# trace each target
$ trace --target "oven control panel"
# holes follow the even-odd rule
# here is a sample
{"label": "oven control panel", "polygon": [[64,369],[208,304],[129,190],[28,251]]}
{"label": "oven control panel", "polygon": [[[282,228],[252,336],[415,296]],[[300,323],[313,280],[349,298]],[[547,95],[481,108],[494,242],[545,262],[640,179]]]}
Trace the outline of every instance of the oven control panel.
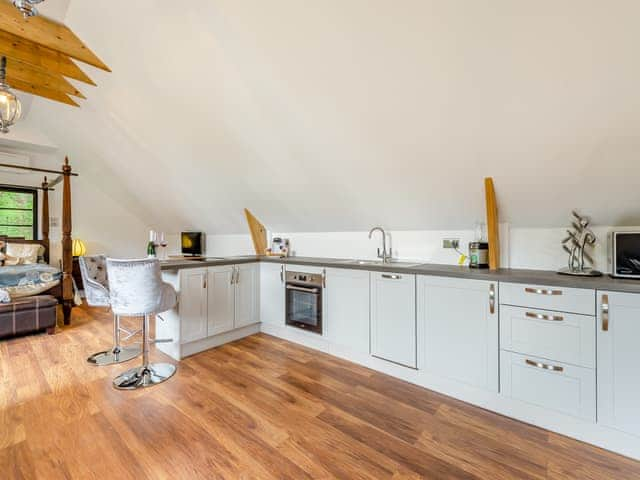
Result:
{"label": "oven control panel", "polygon": [[301,285],[306,285],[320,287],[322,286],[322,274],[315,274],[300,272],[286,271],[286,283],[293,283]]}

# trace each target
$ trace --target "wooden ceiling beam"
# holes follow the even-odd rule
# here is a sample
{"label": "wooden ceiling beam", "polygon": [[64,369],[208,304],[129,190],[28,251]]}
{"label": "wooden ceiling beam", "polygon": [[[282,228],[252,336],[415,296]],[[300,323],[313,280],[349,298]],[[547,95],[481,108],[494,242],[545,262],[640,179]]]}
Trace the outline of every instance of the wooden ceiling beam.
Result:
{"label": "wooden ceiling beam", "polygon": [[14,60],[7,63],[7,83],[11,84],[11,79],[17,79],[32,84],[38,85],[52,90],[56,90],[60,92],[82,98],[87,98],[62,76],[58,74],[53,75],[27,64]]}
{"label": "wooden ceiling beam", "polygon": [[66,94],[49,88],[14,78],[7,77],[7,83],[9,83],[13,89],[22,91],[34,95],[42,97],[76,107],[80,106]]}
{"label": "wooden ceiling beam", "polygon": [[55,72],[69,78],[83,82],[95,86],[93,80],[86,74],[66,55],[56,51],[49,49],[38,44],[6,32],[0,31],[0,56],[6,56],[10,64],[12,60],[17,60],[42,69],[46,71]]}
{"label": "wooden ceiling beam", "polygon": [[55,22],[40,15],[26,19],[22,15],[8,0],[0,0],[0,30],[4,31],[39,44],[50,49],[57,51],[75,59],[109,72],[112,70],[104,63],[66,26]]}

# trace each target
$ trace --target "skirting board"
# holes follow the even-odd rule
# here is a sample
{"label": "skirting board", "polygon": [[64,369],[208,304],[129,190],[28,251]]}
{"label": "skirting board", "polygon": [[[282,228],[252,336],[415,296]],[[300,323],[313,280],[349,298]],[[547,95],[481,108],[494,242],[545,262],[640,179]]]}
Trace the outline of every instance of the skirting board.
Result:
{"label": "skirting board", "polygon": [[261,332],[297,343],[372,369],[454,398],[520,421],[564,435],[635,459],[640,461],[640,438],[593,423],[588,422],[554,411],[502,396],[498,393],[483,390],[420,371],[394,364],[362,352],[353,352],[335,345],[324,337],[290,327],[261,323]]}
{"label": "skirting board", "polygon": [[157,344],[158,349],[162,351],[176,360],[180,360],[187,357],[218,346],[235,341],[240,339],[260,332],[260,324],[257,323],[252,325],[247,326],[221,334],[177,346],[169,344]]}

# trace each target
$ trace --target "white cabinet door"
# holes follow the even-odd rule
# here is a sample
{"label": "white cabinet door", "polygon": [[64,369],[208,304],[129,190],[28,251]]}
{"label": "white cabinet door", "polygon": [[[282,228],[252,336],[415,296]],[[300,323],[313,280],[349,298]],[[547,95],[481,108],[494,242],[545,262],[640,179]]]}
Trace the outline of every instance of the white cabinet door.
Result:
{"label": "white cabinet door", "polygon": [[418,319],[425,333],[421,334],[420,366],[430,373],[484,389],[497,392],[499,388],[499,333],[498,310],[498,284],[493,282],[465,279],[428,276],[419,276],[417,280],[418,300]]}
{"label": "white cabinet door", "polygon": [[326,306],[323,318],[326,328],[327,336],[331,342],[352,352],[368,354],[370,349],[369,340],[369,328],[370,292],[369,287],[370,277],[369,272],[360,270],[340,269],[326,269],[326,286],[324,290],[324,302]]}
{"label": "white cabinet door", "polygon": [[179,314],[180,315],[181,335],[181,343],[185,343],[201,339],[207,337],[207,291],[205,287],[207,276],[207,268],[194,268],[180,270]]}
{"label": "white cabinet door", "polygon": [[597,373],[598,407],[598,423],[640,436],[640,294],[619,293],[598,291],[597,353],[598,357]]}
{"label": "white cabinet door", "polygon": [[255,263],[241,264],[236,266],[235,283],[235,329],[260,322],[259,321],[259,264]]}
{"label": "white cabinet door", "polygon": [[235,292],[235,285],[231,282],[233,281],[234,265],[209,267],[207,278],[208,302],[208,336],[215,335],[229,331],[234,328]]}
{"label": "white cabinet door", "polygon": [[401,273],[391,273],[371,272],[371,355],[396,363],[414,368],[416,367],[416,340],[415,276]]}
{"label": "white cabinet door", "polygon": [[262,262],[259,264],[260,272],[259,288],[260,318],[260,322],[281,326],[285,326],[285,293],[284,284],[285,268],[284,264]]}

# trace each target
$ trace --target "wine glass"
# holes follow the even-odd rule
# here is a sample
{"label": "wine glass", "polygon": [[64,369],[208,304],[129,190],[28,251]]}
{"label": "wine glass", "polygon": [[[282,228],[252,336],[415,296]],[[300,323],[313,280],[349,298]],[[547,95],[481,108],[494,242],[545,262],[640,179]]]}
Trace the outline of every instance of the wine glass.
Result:
{"label": "wine glass", "polygon": [[168,246],[168,242],[166,239],[165,233],[164,232],[160,232],[159,237],[159,245],[163,248],[162,252],[161,257],[164,261],[165,260],[167,259],[166,248]]}

